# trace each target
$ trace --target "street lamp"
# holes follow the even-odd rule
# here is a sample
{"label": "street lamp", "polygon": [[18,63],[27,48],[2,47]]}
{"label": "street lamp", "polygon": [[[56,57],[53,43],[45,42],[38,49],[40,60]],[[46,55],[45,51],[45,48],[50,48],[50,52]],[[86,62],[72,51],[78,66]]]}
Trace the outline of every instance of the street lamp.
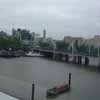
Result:
{"label": "street lamp", "polygon": [[74,54],[74,43],[72,41],[72,57]]}
{"label": "street lamp", "polygon": [[90,45],[89,48],[89,55],[90,57],[91,50]]}
{"label": "street lamp", "polygon": [[100,52],[99,47],[99,45],[98,48],[98,58],[100,55],[99,50]]}

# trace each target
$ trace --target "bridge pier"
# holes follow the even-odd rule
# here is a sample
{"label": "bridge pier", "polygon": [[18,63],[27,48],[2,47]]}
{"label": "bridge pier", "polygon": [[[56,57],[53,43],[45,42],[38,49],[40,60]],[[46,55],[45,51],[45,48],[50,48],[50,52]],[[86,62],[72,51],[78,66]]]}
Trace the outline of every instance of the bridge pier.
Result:
{"label": "bridge pier", "polygon": [[82,64],[82,56],[78,56],[78,64]]}
{"label": "bridge pier", "polygon": [[65,61],[68,62],[69,60],[69,55],[65,55]]}
{"label": "bridge pier", "polygon": [[89,65],[89,58],[87,57],[85,57],[85,65]]}
{"label": "bridge pier", "polygon": [[76,56],[74,56],[73,59],[73,63],[76,64],[77,60]]}
{"label": "bridge pier", "polygon": [[61,61],[65,61],[66,59],[65,55],[62,55],[61,57]]}
{"label": "bridge pier", "polygon": [[78,64],[78,57],[76,56],[73,57],[73,62],[74,64]]}
{"label": "bridge pier", "polygon": [[73,63],[76,64],[82,64],[82,56],[74,56],[73,59]]}

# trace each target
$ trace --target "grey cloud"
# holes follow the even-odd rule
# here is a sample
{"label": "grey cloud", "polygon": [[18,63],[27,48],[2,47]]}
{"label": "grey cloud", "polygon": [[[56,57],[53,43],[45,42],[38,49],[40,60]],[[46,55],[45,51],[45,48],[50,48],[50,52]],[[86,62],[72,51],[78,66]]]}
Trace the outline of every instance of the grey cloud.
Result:
{"label": "grey cloud", "polygon": [[83,36],[89,36],[87,35],[91,34],[91,36],[95,34],[99,34],[100,30],[100,16],[99,12],[100,8],[100,1],[98,0],[0,0],[0,29],[3,29],[9,32],[10,33],[12,28],[18,28],[18,27],[30,29],[31,31],[35,31],[41,33],[42,33],[42,31],[46,26],[47,31],[49,36],[55,37],[55,36],[60,39],[62,36],[62,39],[64,35]]}

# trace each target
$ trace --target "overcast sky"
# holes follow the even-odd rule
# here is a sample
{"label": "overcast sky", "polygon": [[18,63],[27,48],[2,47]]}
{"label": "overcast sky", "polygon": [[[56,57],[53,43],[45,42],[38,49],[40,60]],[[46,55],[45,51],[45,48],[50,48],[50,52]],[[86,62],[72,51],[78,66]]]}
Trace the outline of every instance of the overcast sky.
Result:
{"label": "overcast sky", "polygon": [[90,37],[96,34],[100,34],[100,0],[0,0],[0,30],[3,30],[9,33],[10,35],[12,27],[13,28],[24,28],[40,33],[41,35],[44,28],[48,31],[47,32],[49,37],[53,37],[57,39],[60,39],[64,37],[65,35],[78,36]]}

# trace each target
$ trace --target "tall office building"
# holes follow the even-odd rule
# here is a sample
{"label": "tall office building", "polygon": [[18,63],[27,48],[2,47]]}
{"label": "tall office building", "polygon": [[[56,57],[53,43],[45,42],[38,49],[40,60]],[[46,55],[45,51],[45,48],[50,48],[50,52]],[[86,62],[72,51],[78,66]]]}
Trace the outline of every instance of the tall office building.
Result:
{"label": "tall office building", "polygon": [[44,28],[43,33],[43,39],[46,39],[46,30]]}

